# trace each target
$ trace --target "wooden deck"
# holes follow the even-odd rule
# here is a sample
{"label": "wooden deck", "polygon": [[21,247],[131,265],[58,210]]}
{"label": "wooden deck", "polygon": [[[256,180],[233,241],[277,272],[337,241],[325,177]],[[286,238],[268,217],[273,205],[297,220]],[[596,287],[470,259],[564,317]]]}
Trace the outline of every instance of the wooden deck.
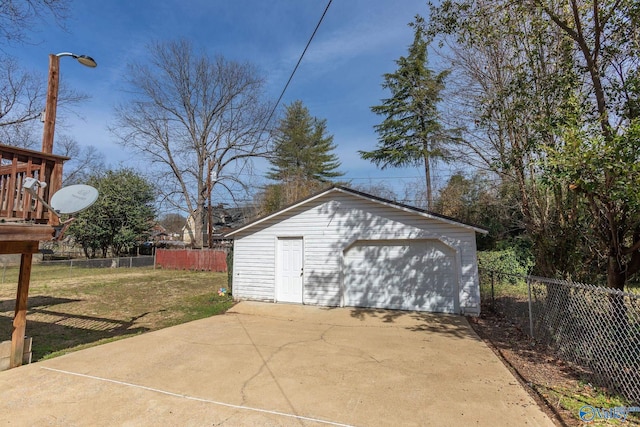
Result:
{"label": "wooden deck", "polygon": [[51,154],[0,144],[0,254],[21,254],[20,271],[17,288],[15,312],[11,342],[10,368],[20,366],[22,362],[25,337],[28,293],[33,254],[39,251],[39,242],[53,240],[56,227],[59,223],[58,217],[50,212],[41,202],[23,189],[24,178],[34,178],[47,185],[38,189],[38,195],[49,204],[52,195],[61,188],[62,182],[63,163],[69,158]]}
{"label": "wooden deck", "polygon": [[24,178],[31,177],[47,184],[47,186],[38,190],[39,194],[44,200],[49,201],[52,195],[61,188],[63,164],[69,158],[0,144],[0,241],[36,241],[51,240],[53,236],[53,226],[58,225],[58,218],[50,212],[39,201],[23,190]]}

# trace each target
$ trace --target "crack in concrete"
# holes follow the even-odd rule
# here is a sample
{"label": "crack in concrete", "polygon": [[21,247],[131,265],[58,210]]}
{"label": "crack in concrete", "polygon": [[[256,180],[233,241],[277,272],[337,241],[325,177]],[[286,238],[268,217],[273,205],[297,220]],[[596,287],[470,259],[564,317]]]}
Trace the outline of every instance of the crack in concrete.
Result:
{"label": "crack in concrete", "polygon": [[[297,415],[298,413],[296,409],[272,371],[269,366],[270,361],[285,349],[294,345],[316,342],[321,342],[329,346],[344,350],[350,353],[355,357],[362,359],[364,363],[372,361],[379,365],[384,366],[384,361],[378,359],[371,354],[358,348],[333,342],[327,336],[330,331],[343,327],[348,329],[349,326],[324,323],[319,325],[327,326],[320,334],[318,338],[299,340],[288,342],[280,346],[273,346],[274,351],[267,357],[260,350],[242,321],[241,316],[235,315],[236,318],[243,329],[251,344],[260,357],[262,361],[260,368],[250,377],[246,379],[241,388],[241,401],[244,405],[247,400],[246,390],[250,383],[266,371],[278,388],[293,413]],[[290,320],[272,317],[273,320],[278,320],[284,322],[290,322]],[[308,322],[299,322],[303,324]]]}
{"label": "crack in concrete", "polygon": [[342,325],[332,325],[324,331],[321,335],[320,339],[328,345],[338,348],[346,350],[350,353],[356,351],[359,353],[355,356],[366,360],[370,359],[374,361],[379,364],[383,363],[383,361],[377,359],[372,355],[360,349],[351,346],[341,345],[337,343],[328,341],[325,335],[330,331],[336,328],[343,327]]}
{"label": "crack in concrete", "polygon": [[[258,371],[244,382],[241,388],[241,401],[244,405],[246,401],[246,395],[245,391],[250,382],[256,378],[266,369],[279,390],[293,414],[300,415],[287,395],[268,364],[271,359],[284,348],[289,345],[295,343],[288,343],[279,347],[266,359],[249,333],[239,316],[236,316],[236,318],[243,329],[247,337],[250,341],[254,349],[258,354],[262,361],[262,365]],[[296,419],[299,424],[303,425],[302,420]],[[306,342],[309,340],[303,340],[298,342]],[[317,341],[316,339],[311,341]]]}

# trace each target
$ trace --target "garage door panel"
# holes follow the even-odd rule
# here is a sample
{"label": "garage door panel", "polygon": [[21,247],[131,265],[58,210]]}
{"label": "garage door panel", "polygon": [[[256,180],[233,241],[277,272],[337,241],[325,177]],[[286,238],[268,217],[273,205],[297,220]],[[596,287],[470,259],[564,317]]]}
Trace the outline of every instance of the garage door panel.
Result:
{"label": "garage door panel", "polygon": [[455,254],[441,242],[432,240],[421,241],[381,241],[377,242],[365,241],[357,243],[345,253],[345,305],[367,307],[452,312],[456,309],[454,301],[457,288],[455,281]]}

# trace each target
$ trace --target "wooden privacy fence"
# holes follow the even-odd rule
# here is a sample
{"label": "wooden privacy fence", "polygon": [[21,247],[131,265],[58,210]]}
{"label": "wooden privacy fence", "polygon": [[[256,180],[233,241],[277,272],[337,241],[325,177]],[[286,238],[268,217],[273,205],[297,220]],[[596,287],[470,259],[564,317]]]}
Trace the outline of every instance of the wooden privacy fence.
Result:
{"label": "wooden privacy fence", "polygon": [[188,249],[159,249],[156,250],[156,267],[167,269],[182,270],[197,270],[202,271],[227,272],[227,266],[226,259],[227,255],[225,251],[204,249],[200,250]]}

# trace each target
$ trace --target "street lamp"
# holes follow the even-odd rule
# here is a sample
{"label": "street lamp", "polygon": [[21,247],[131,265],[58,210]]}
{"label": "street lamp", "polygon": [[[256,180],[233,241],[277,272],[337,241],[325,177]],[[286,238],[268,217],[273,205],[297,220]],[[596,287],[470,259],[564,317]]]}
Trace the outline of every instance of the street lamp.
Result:
{"label": "street lamp", "polygon": [[44,118],[44,125],[42,145],[42,153],[52,153],[53,149],[53,144],[56,116],[58,94],[59,78],[59,58],[65,56],[71,56],[83,65],[93,68],[98,65],[91,57],[84,55],[78,55],[68,52],[64,52],[56,54],[49,54],[49,70],[48,85]]}

